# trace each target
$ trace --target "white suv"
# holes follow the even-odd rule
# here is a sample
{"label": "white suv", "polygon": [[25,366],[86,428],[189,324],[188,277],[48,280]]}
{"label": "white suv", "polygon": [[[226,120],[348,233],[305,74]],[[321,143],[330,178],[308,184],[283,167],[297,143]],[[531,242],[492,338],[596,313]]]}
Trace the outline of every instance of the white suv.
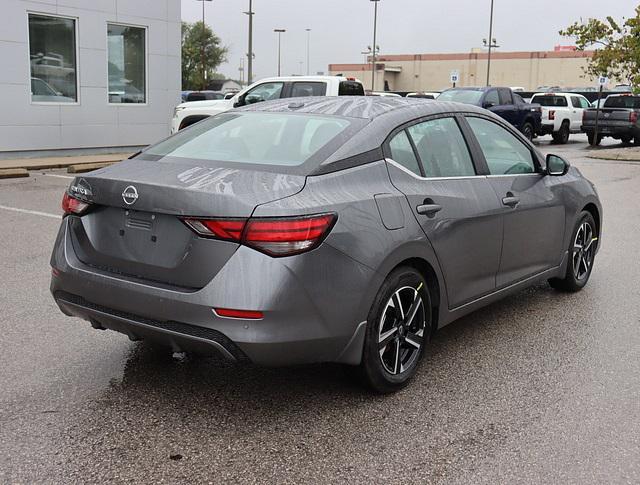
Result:
{"label": "white suv", "polygon": [[543,135],[551,134],[555,142],[563,144],[567,143],[571,133],[581,133],[583,111],[590,107],[590,103],[584,96],[574,93],[550,93],[537,93],[531,98],[530,102],[540,104],[542,108],[541,133]]}
{"label": "white suv", "polygon": [[361,82],[357,79],[339,76],[293,76],[289,77],[278,77],[264,79],[253,84],[242,90],[229,99],[186,102],[179,105],[175,108],[171,130],[172,134],[203,119],[229,110],[233,108],[262,101],[285,98],[312,96],[342,96],[347,95],[364,96],[365,92]]}

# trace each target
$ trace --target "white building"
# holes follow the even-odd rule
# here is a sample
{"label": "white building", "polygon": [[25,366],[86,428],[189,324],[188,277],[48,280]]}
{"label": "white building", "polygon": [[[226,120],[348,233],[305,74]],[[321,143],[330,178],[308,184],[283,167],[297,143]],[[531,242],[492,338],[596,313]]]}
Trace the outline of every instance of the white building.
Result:
{"label": "white building", "polygon": [[181,25],[180,0],[0,0],[1,9],[0,24],[0,156],[4,157],[26,151],[133,147],[147,145],[168,135],[173,108],[180,102],[181,76]]}

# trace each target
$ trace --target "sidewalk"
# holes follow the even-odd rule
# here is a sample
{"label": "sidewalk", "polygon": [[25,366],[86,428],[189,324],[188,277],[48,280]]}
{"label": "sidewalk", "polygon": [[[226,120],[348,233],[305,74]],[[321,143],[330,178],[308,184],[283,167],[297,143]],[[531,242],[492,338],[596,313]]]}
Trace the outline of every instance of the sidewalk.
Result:
{"label": "sidewalk", "polygon": [[79,173],[86,172],[97,169],[128,158],[132,154],[128,153],[118,153],[114,154],[105,154],[93,155],[71,156],[13,159],[0,160],[0,178],[29,177],[28,170],[39,170],[46,169],[67,168],[68,173]]}
{"label": "sidewalk", "polygon": [[628,147],[626,148],[619,148],[609,149],[605,148],[592,150],[586,157],[596,159],[597,159],[628,161],[636,161],[640,162],[640,147]]}

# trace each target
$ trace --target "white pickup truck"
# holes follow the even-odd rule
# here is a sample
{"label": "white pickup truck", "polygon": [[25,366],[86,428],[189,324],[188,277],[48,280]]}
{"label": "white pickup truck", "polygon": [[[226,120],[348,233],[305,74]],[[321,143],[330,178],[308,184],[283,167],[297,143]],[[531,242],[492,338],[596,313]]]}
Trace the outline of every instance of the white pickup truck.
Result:
{"label": "white pickup truck", "polygon": [[531,98],[530,102],[540,104],[542,108],[541,133],[537,134],[544,135],[551,134],[556,143],[566,144],[571,133],[581,133],[583,111],[590,107],[590,103],[584,96],[574,93],[550,93],[537,93]]}
{"label": "white pickup truck", "polygon": [[260,80],[237,93],[229,99],[186,102],[175,107],[171,130],[172,134],[205,118],[224,112],[233,108],[268,100],[309,96],[342,96],[347,95],[364,96],[365,92],[361,82],[354,78],[338,76],[292,76],[290,77],[277,77]]}

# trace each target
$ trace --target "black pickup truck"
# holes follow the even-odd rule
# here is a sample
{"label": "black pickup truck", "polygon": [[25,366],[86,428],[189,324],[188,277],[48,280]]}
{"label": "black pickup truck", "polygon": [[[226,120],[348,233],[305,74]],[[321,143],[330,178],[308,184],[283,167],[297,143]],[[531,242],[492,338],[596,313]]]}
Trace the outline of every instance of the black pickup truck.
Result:
{"label": "black pickup truck", "polygon": [[475,105],[488,109],[512,124],[530,140],[542,132],[541,123],[541,105],[527,103],[509,88],[501,87],[465,87],[448,89],[438,96],[437,101],[449,101]]}
{"label": "black pickup truck", "polygon": [[595,137],[595,126],[597,109],[593,108],[584,110],[581,130],[587,134],[590,145],[599,145],[603,137],[610,137],[621,140],[625,144],[629,143],[633,140],[635,145],[640,146],[640,125],[639,121],[640,113],[640,96],[630,94],[608,95],[598,115],[598,129],[597,140]]}

